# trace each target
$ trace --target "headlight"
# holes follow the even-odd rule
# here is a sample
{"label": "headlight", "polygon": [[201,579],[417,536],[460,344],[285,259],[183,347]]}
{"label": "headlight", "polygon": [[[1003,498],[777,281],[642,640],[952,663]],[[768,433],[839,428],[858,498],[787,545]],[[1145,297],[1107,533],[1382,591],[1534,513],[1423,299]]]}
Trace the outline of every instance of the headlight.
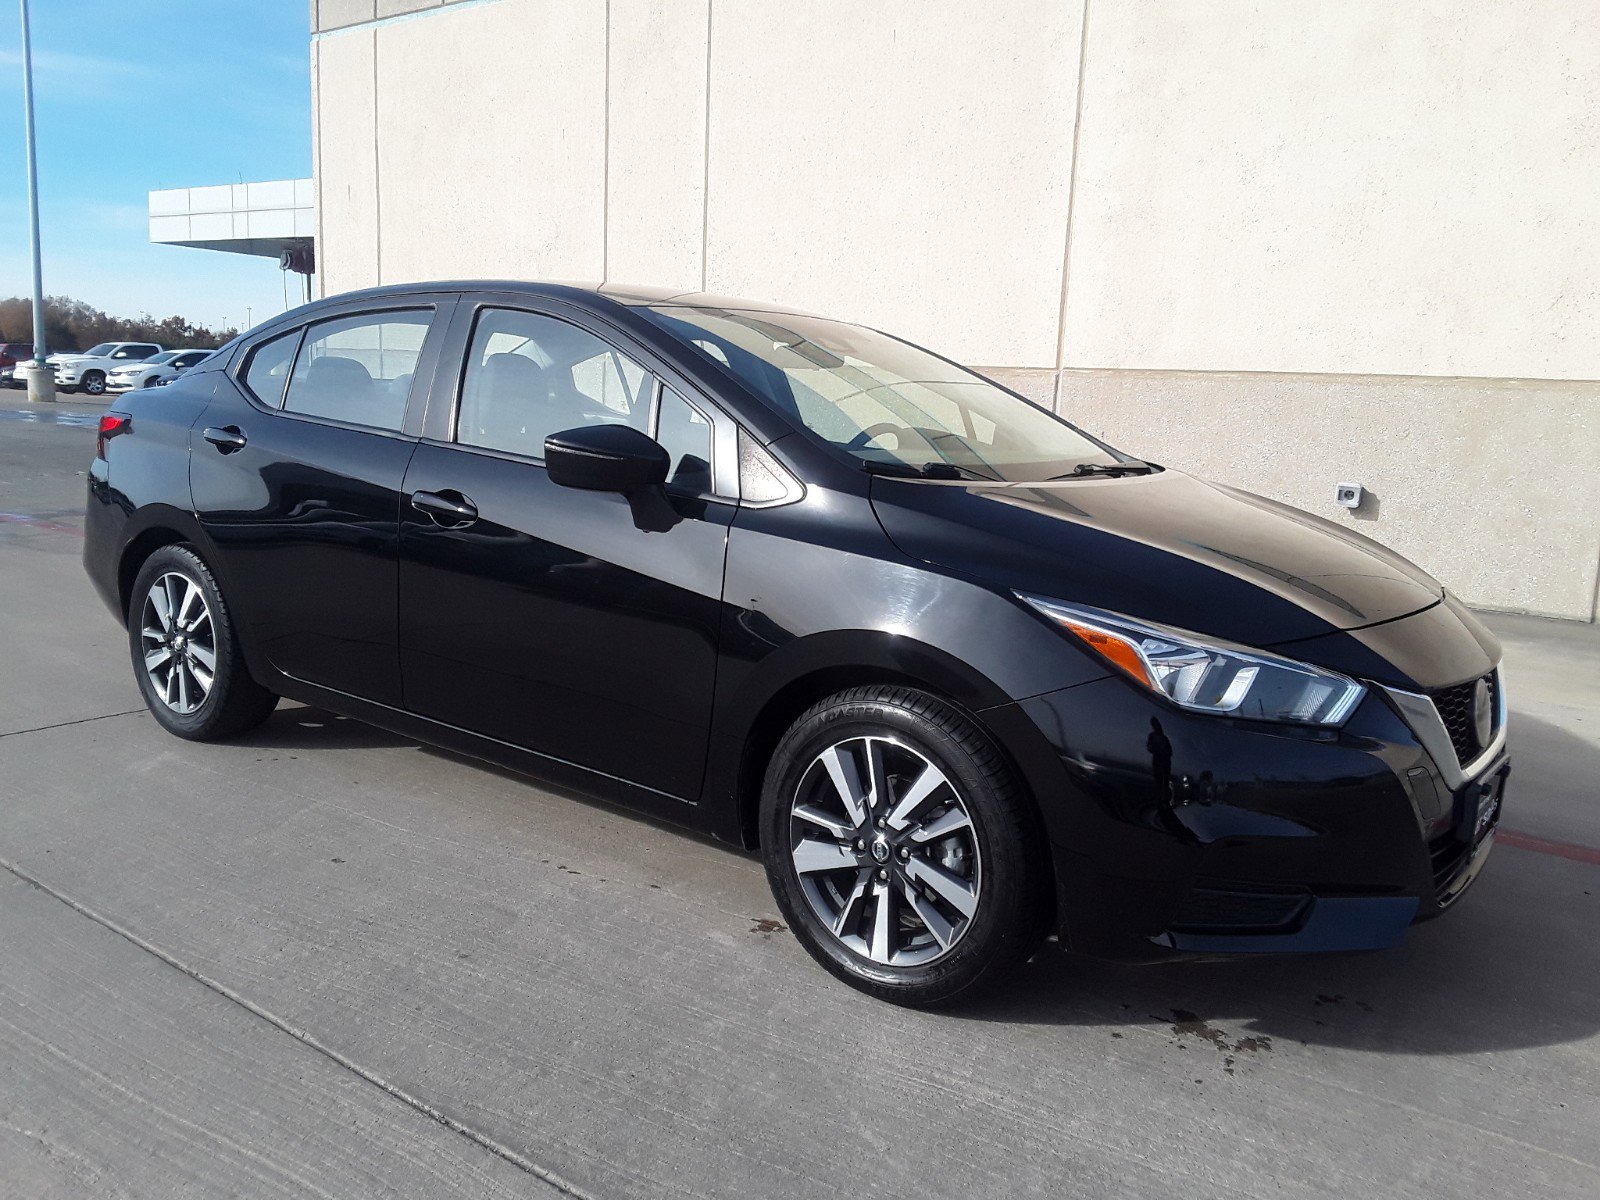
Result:
{"label": "headlight", "polygon": [[1318,667],[1175,629],[1019,592],[1018,597],[1083,642],[1090,649],[1142,685],[1187,710],[1240,718],[1333,727],[1342,724],[1366,693],[1363,685],[1342,675]]}

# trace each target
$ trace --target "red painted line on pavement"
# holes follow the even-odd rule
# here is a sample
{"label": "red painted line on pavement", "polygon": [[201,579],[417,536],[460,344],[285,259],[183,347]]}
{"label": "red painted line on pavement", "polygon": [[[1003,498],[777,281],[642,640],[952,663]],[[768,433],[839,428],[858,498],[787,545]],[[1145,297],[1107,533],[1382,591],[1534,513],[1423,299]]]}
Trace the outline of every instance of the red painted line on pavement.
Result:
{"label": "red painted line on pavement", "polygon": [[1495,835],[1497,841],[1505,845],[1563,858],[1591,865],[1600,865],[1600,849],[1576,844],[1545,839],[1514,830],[1502,828]]}
{"label": "red painted line on pavement", "polygon": [[0,523],[19,524],[52,532],[64,533],[78,537],[84,537],[83,531],[75,527],[44,519],[21,514],[9,513],[0,513]]}

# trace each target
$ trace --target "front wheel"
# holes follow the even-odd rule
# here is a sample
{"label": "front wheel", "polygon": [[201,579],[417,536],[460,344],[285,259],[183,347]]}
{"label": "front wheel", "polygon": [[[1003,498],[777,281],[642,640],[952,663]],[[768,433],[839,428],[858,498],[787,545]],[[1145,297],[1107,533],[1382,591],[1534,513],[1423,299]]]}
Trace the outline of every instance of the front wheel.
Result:
{"label": "front wheel", "polygon": [[1045,884],[1031,811],[993,743],[972,721],[933,696],[903,687],[856,688],[829,698],[804,713],[779,743],[768,769],[761,801],[760,830],[766,870],[778,904],[801,943],[830,972],[859,989],[890,1002],[921,1007],[938,1005],[991,981],[1037,948]]}
{"label": "front wheel", "polygon": [[80,389],[89,395],[96,396],[102,395],[106,390],[106,377],[104,373],[99,371],[90,371],[82,376],[80,382]]}
{"label": "front wheel", "polygon": [[190,740],[209,741],[237,735],[265,721],[278,699],[249,676],[228,611],[215,579],[201,558],[185,545],[173,545],[158,549],[144,564],[135,581],[128,612],[128,628],[133,665],[144,700],[157,721],[171,733]]}

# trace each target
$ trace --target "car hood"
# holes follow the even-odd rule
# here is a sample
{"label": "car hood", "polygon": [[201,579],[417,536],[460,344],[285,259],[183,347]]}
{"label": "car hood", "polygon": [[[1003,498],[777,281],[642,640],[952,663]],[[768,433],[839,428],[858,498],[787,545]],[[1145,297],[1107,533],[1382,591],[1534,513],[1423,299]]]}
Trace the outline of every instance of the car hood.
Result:
{"label": "car hood", "polygon": [[1440,603],[1444,591],[1434,579],[1399,555],[1356,533],[1288,506],[1170,469],[1149,475],[1029,484],[995,484],[874,478],[872,502],[887,535],[903,553],[1001,587],[1058,598],[1261,648],[1393,620]]}
{"label": "car hood", "polygon": [[91,356],[79,354],[60,354],[48,356],[46,360],[47,364],[62,365],[79,363],[91,360]]}

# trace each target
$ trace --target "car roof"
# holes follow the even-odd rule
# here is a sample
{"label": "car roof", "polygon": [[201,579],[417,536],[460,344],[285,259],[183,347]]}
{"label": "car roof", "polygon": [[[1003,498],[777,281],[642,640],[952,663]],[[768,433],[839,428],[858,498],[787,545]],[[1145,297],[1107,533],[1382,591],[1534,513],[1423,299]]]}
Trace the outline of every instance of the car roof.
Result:
{"label": "car roof", "polygon": [[572,281],[548,281],[480,279],[419,282],[387,285],[329,296],[306,307],[318,307],[327,302],[344,302],[441,292],[503,292],[566,300],[598,308],[606,302],[626,307],[660,305],[812,316],[816,315],[795,306],[666,286]]}

